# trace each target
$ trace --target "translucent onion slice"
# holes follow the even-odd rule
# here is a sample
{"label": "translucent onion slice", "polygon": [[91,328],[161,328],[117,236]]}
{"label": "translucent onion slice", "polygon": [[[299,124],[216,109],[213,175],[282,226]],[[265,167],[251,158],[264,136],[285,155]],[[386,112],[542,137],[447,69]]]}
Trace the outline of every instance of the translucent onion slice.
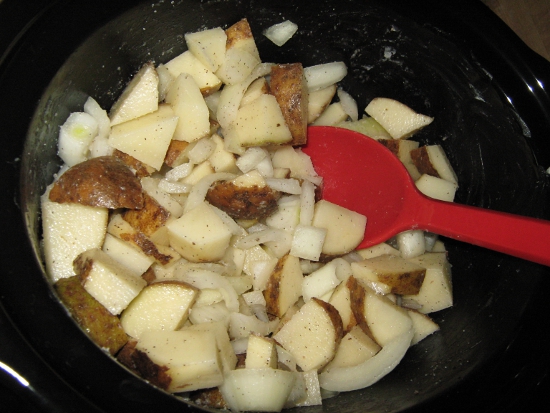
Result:
{"label": "translucent onion slice", "polygon": [[291,39],[298,29],[298,26],[291,21],[287,20],[269,27],[263,31],[263,35],[266,37],[279,47],[284,45],[287,41]]}
{"label": "translucent onion slice", "polygon": [[236,118],[238,109],[245,92],[253,81],[260,77],[268,75],[271,71],[272,63],[260,63],[253,69],[251,74],[242,82],[232,85],[227,85],[223,88],[218,101],[216,118],[221,127],[224,129],[228,128],[235,119]]}
{"label": "translucent onion slice", "polygon": [[256,168],[259,163],[267,157],[268,157],[268,153],[266,149],[259,147],[252,147],[245,150],[243,155],[238,158],[236,162],[237,167],[244,173],[246,173]]}
{"label": "translucent onion slice", "polygon": [[267,242],[282,241],[285,239],[285,234],[283,230],[273,228],[269,228],[264,230],[256,232],[251,233],[237,240],[233,245],[237,248],[244,249],[248,249],[253,247],[257,245],[263,244]]}
{"label": "translucent onion slice", "polygon": [[229,281],[223,276],[214,271],[202,270],[188,270],[181,273],[178,271],[176,274],[177,279],[186,282],[195,287],[200,289],[207,288],[220,290],[224,298],[225,304],[230,312],[235,312],[239,311],[239,307],[238,296],[235,290]]}
{"label": "translucent onion slice", "polygon": [[358,121],[358,108],[357,104],[355,100],[349,93],[345,92],[342,88],[338,88],[337,93],[339,99],[343,109],[346,114],[350,117],[352,121]]}
{"label": "translucent onion slice", "polygon": [[298,195],[301,194],[302,189],[298,180],[293,178],[287,178],[289,179],[281,178],[266,178],[266,182],[268,186],[275,190],[286,193]]}

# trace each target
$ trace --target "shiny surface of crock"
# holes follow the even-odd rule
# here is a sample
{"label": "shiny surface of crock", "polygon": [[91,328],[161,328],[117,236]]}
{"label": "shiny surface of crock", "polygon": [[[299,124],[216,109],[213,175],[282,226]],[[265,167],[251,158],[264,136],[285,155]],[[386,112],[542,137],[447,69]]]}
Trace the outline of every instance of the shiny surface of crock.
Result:
{"label": "shiny surface of crock", "polygon": [[[550,69],[548,63],[533,54],[479,2],[391,1],[333,1],[276,3],[267,1],[167,1],[135,7],[137,1],[53,2],[44,9],[41,2],[29,2],[22,26],[11,32],[4,26],[0,45],[8,48],[7,36],[19,34],[0,60],[0,111],[3,143],[2,182],[3,236],[1,254],[0,301],[3,309],[0,321],[0,359],[26,377],[33,388],[27,388],[0,372],[5,389],[45,411],[180,411],[187,406],[137,379],[89,341],[58,302],[38,263],[39,247],[38,198],[60,163],[55,154],[55,137],[58,126],[91,95],[108,109],[131,75],[146,59],[161,63],[183,51],[183,33],[204,27],[225,26],[247,16],[252,26],[263,60],[279,62],[299,61],[307,65],[343,59],[351,69],[343,85],[363,106],[377,94],[396,98],[437,119],[431,127],[417,137],[424,143],[442,143],[456,168],[461,186],[456,201],[549,219],[548,179],[543,169],[550,167]],[[443,330],[411,349],[405,360],[390,376],[371,388],[326,400],[323,410],[345,412],[418,410],[425,411],[505,411],[532,406],[548,384],[548,340],[544,333],[550,308],[545,299],[550,274],[547,268],[473,247],[448,241],[455,288],[455,307],[434,315]],[[260,35],[262,29],[284,18],[297,22],[301,30],[285,47],[277,48]],[[23,13],[21,8],[6,0],[0,10]]]}

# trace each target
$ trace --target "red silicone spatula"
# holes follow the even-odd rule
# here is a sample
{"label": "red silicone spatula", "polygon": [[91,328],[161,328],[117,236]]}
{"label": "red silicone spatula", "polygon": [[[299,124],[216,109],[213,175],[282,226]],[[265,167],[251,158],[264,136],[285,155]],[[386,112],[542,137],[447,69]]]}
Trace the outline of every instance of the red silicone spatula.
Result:
{"label": "red silicone spatula", "polygon": [[311,157],[317,173],[323,177],[323,198],[365,215],[367,219],[365,238],[359,247],[363,248],[386,241],[400,232],[413,229],[420,229],[550,266],[550,221],[541,220],[428,198],[418,191],[408,172],[398,158],[385,147],[371,138],[349,130],[331,127],[310,127],[308,133],[308,143],[302,150]]}

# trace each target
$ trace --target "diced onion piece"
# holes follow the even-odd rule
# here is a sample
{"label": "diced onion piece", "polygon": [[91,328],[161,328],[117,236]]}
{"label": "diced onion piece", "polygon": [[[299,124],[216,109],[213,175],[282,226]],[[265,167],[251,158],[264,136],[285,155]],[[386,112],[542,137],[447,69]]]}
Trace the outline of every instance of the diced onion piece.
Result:
{"label": "diced onion piece", "polygon": [[274,241],[280,241],[284,240],[285,235],[283,230],[273,228],[269,228],[258,232],[253,232],[238,240],[234,244],[235,247],[241,249],[248,249],[256,245],[265,244],[263,243]]}
{"label": "diced onion piece", "polygon": [[331,369],[325,371],[319,375],[320,384],[322,388],[334,391],[350,391],[365,388],[375,383],[393,370],[402,359],[406,353],[409,347],[414,334],[412,328],[389,342],[374,356],[361,364],[349,367],[338,367]]}
{"label": "diced onion piece", "polygon": [[269,156],[260,161],[256,166],[256,168],[261,175],[266,178],[269,178],[274,177],[274,170],[272,162],[270,157]]}
{"label": "diced onion piece", "polygon": [[193,147],[188,153],[188,157],[190,162],[194,164],[199,164],[203,162],[210,157],[210,155],[215,151],[216,145],[214,141],[209,137],[203,138],[197,141]]}
{"label": "diced onion piece", "polygon": [[293,178],[286,179],[282,178],[266,178],[266,182],[268,186],[275,190],[286,193],[291,194],[295,194],[297,195],[301,193],[302,189],[298,180]]}
{"label": "diced onion piece", "polygon": [[345,113],[349,116],[352,121],[358,121],[358,108],[357,104],[355,100],[349,93],[345,92],[342,88],[338,88],[337,93],[339,99],[343,109]]}
{"label": "diced onion piece", "polygon": [[311,225],[313,220],[315,201],[315,187],[312,183],[308,181],[304,181],[302,184],[302,191],[300,195],[300,224],[305,225]]}
{"label": "diced onion piece", "polygon": [[191,163],[184,163],[177,166],[172,169],[165,174],[165,178],[167,181],[176,182],[186,177],[190,174],[193,169],[194,165]]}
{"label": "diced onion piece", "polygon": [[161,179],[158,184],[158,188],[163,191],[170,194],[183,194],[188,193],[192,190],[192,185],[184,183],[172,182],[165,179]]}
{"label": "diced onion piece", "polygon": [[255,67],[250,75],[242,82],[232,85],[226,85],[222,90],[219,99],[217,107],[216,119],[222,128],[225,129],[236,119],[238,109],[245,92],[253,81],[262,76],[268,75],[271,71],[272,64],[268,63],[260,63]]}
{"label": "diced onion piece", "polygon": [[288,20],[279,23],[274,25],[266,29],[263,33],[265,37],[266,37],[279,47],[283,45],[298,31],[298,26],[294,23]]}
{"label": "diced onion piece", "polygon": [[257,167],[258,164],[268,156],[268,153],[266,149],[259,147],[252,147],[245,150],[243,155],[238,158],[236,162],[237,167],[244,173],[246,173]]}
{"label": "diced onion piece", "polygon": [[67,166],[72,166],[82,162],[86,159],[89,146],[98,133],[98,122],[93,116],[85,112],[72,112],[60,129],[58,141],[58,154]]}
{"label": "diced onion piece", "polygon": [[85,113],[90,114],[98,123],[98,129],[97,136],[102,137],[108,137],[110,130],[110,120],[106,110],[102,109],[96,100],[89,96],[85,103],[83,108]]}
{"label": "diced onion piece", "polygon": [[195,287],[201,289],[205,288],[214,289],[219,289],[224,297],[225,304],[228,310],[232,312],[239,310],[238,296],[235,290],[229,281],[223,276],[214,271],[204,270],[186,270],[182,274],[178,271],[176,275],[179,280],[186,282]]}
{"label": "diced onion piece", "polygon": [[304,75],[307,83],[308,91],[314,91],[319,90],[334,84],[342,80],[347,75],[347,67],[344,62],[339,61],[306,67],[304,70]]}

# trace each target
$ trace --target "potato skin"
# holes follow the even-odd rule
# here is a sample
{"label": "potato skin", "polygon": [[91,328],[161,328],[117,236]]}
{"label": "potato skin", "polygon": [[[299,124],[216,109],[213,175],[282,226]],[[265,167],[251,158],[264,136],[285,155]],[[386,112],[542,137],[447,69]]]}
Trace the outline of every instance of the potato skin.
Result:
{"label": "potato skin", "polygon": [[438,172],[433,166],[429,158],[429,155],[425,147],[420,147],[415,149],[410,152],[412,161],[420,173],[421,174],[425,174],[430,175],[436,177],[440,177]]}
{"label": "potato skin", "polygon": [[155,169],[148,165],[143,163],[135,158],[121,151],[114,149],[113,156],[121,160],[126,165],[134,170],[137,177],[145,177],[150,175],[155,172]]}
{"label": "potato skin", "polygon": [[168,148],[164,161],[168,166],[173,167],[180,165],[183,161],[179,158],[182,157],[189,143],[184,141],[172,140]]}
{"label": "potato skin", "polygon": [[152,235],[156,231],[165,224],[171,214],[165,209],[153,198],[147,194],[144,194],[144,206],[140,209],[130,209],[122,212],[122,218],[127,222],[132,225],[132,227],[148,236]]}
{"label": "potato skin", "polygon": [[113,209],[121,208],[138,209],[143,207],[144,201],[143,191],[139,180],[128,167],[118,158],[111,156],[104,156],[91,159],[75,165],[61,175],[53,185],[49,194],[49,199],[54,202],[63,203],[76,203],[89,206]]}
{"label": "potato skin", "polygon": [[87,292],[82,285],[79,276],[74,276],[67,278],[63,278],[57,281],[54,287],[58,294],[61,300],[69,310],[77,322],[88,334],[93,341],[99,346],[103,348],[107,348],[112,355],[116,354],[128,341],[128,337],[121,325],[119,318],[113,315]]}
{"label": "potato skin", "polygon": [[363,286],[359,283],[355,277],[350,276],[347,281],[347,286],[350,291],[350,299],[352,312],[357,324],[363,331],[363,332],[373,340],[376,341],[364,317],[362,309],[364,308],[366,296],[366,292]]}
{"label": "potato skin", "polygon": [[389,139],[379,139],[378,142],[385,146],[387,148],[396,156],[398,156],[399,148],[399,140]]}
{"label": "potato skin", "polygon": [[414,295],[418,294],[425,278],[425,269],[422,271],[414,271],[397,274],[384,274],[378,276],[379,281],[390,286],[392,293],[403,295]]}
{"label": "potato skin", "polygon": [[131,354],[131,359],[136,370],[142,378],[161,388],[167,390],[172,380],[169,374],[167,373],[168,369],[166,366],[160,366],[154,363],[145,352],[143,352],[137,349],[134,349]]}
{"label": "potato skin", "polygon": [[222,181],[213,184],[207,193],[206,200],[211,204],[219,208],[235,219],[260,219],[271,215],[277,208],[277,201],[280,197],[280,193],[272,189],[268,186],[261,187],[257,186],[245,187],[239,186],[229,181]]}
{"label": "potato skin", "polygon": [[271,75],[270,86],[271,92],[276,98],[293,138],[290,144],[294,146],[303,145],[307,142],[308,102],[308,94],[302,63],[293,63],[287,64],[274,65],[271,69]]}
{"label": "potato skin", "polygon": [[226,45],[226,49],[230,49],[232,47],[241,40],[245,39],[254,38],[249,24],[247,19],[244,18],[239,21],[231,26],[225,31],[227,36]]}

